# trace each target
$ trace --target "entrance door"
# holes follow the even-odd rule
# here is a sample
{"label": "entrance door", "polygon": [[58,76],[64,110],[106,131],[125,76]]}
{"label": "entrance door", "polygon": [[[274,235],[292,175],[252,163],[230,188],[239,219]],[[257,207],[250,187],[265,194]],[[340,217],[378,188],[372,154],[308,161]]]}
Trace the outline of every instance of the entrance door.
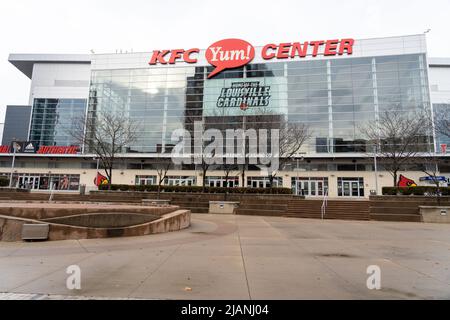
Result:
{"label": "entrance door", "polygon": [[359,194],[359,183],[357,182],[352,182],[351,185],[351,193],[352,197],[357,197],[361,196]]}
{"label": "entrance door", "polygon": [[29,189],[38,189],[39,187],[39,177],[35,176],[20,176],[19,179],[19,187]]}
{"label": "entrance door", "polygon": [[351,194],[350,188],[351,182],[347,181],[343,181],[343,196],[349,197]]}
{"label": "entrance door", "polygon": [[352,180],[342,180],[342,196],[347,197],[359,197],[364,196],[362,193],[363,187],[363,183],[358,181]]}
{"label": "entrance door", "polygon": [[296,191],[298,195],[311,196],[323,196],[324,194],[325,189],[327,188],[325,182],[324,184],[324,180],[301,180],[296,182]]}

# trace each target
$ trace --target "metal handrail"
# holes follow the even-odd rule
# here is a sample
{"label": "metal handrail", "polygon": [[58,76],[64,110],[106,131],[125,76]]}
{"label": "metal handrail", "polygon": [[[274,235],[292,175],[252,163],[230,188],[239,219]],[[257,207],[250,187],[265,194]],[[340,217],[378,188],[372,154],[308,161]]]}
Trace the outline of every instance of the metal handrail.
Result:
{"label": "metal handrail", "polygon": [[326,189],[324,193],[323,202],[321,208],[321,218],[323,221],[326,211],[327,204],[328,198],[328,189]]}

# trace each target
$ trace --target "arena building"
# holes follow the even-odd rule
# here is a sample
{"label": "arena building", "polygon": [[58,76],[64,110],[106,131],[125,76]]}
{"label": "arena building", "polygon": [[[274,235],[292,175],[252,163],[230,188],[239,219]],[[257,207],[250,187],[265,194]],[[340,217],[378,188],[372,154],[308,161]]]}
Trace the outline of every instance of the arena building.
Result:
{"label": "arena building", "polygon": [[[240,39],[227,39],[213,43],[206,51],[197,48],[175,49],[162,49],[141,53],[88,54],[11,54],[8,60],[31,80],[28,113],[25,105],[21,116],[6,118],[5,129],[10,127],[21,140],[14,156],[12,141],[4,141],[0,149],[0,174],[12,178],[12,185],[45,192],[50,191],[78,192],[83,184],[89,190],[96,189],[97,173],[102,171],[95,156],[89,149],[75,141],[70,132],[78,118],[93,119],[99,112],[122,113],[141,124],[136,139],[119,156],[114,173],[113,184],[156,184],[157,178],[156,165],[160,159],[170,157],[174,143],[171,138],[176,129],[189,128],[193,121],[200,121],[208,127],[231,128],[262,128],[267,123],[284,119],[290,122],[308,124],[312,134],[298,154],[282,167],[275,180],[275,185],[292,188],[295,193],[311,197],[322,197],[327,189],[330,197],[367,197],[372,192],[380,193],[383,186],[392,186],[392,176],[381,167],[374,171],[374,160],[369,154],[358,128],[381,112],[395,106],[405,112],[450,108],[450,58],[428,58],[425,34],[385,38],[361,39],[344,38],[329,40],[266,44],[257,48]],[[203,185],[202,171],[198,165],[174,165],[169,170],[165,185]],[[257,168],[249,165],[243,177],[236,168],[227,186],[268,187],[269,180]],[[208,186],[224,186],[224,171],[219,165],[210,169],[205,178]],[[423,140],[424,147],[439,152],[449,141],[433,132],[431,140]],[[422,172],[406,168],[402,175],[419,183],[427,183]],[[444,162],[440,167],[441,175],[450,178],[450,168],[443,153]]]}

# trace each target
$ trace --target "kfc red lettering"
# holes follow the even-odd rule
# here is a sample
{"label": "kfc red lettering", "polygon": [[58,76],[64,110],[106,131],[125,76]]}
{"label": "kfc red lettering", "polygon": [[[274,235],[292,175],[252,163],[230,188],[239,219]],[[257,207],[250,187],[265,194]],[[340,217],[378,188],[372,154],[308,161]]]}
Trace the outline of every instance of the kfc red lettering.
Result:
{"label": "kfc red lettering", "polygon": [[170,56],[169,60],[169,64],[175,64],[176,60],[181,59],[184,52],[184,50],[182,49],[175,49],[177,50],[172,50]]}
{"label": "kfc red lettering", "polygon": [[164,51],[154,51],[151,59],[149,63],[151,65],[156,65],[157,63],[166,64],[167,64],[167,61],[163,58],[171,51],[167,50],[162,50]]}
{"label": "kfc red lettering", "polygon": [[190,49],[184,52],[183,56],[183,60],[187,63],[196,63],[197,61],[197,59],[191,58],[191,54],[195,53],[199,53],[200,51],[200,49],[196,48],[192,48],[194,49]]}

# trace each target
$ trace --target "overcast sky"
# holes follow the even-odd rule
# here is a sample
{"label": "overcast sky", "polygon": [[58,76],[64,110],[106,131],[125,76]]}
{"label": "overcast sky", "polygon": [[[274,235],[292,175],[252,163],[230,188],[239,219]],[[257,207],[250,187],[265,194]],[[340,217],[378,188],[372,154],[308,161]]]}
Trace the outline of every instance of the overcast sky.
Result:
{"label": "overcast sky", "polygon": [[342,0],[338,1],[324,0],[270,1],[260,0],[256,1],[230,0],[207,1],[101,0],[0,0],[0,28],[1,32],[0,59],[0,121],[2,123],[6,104],[28,104],[30,80],[7,61],[9,53],[89,53],[92,48],[97,53],[114,52],[118,49],[140,51],[149,51],[156,49],[207,47],[212,43],[223,38],[234,37],[245,39],[256,46],[272,42],[287,42],[351,37],[356,39],[415,34],[431,29],[427,37],[429,57],[450,57],[449,20],[450,0]]}

